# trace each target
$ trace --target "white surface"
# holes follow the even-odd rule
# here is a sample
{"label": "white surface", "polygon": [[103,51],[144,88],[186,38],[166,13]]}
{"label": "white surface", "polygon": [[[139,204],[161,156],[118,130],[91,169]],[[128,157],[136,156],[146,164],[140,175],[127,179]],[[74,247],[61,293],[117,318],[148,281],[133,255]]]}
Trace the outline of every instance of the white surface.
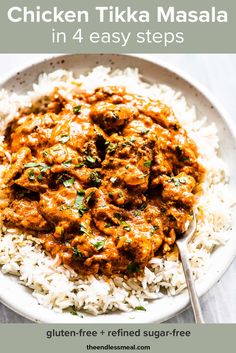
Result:
{"label": "white surface", "polygon": [[[232,116],[236,113],[236,100],[233,98],[236,90],[236,55],[161,55],[162,59],[174,64],[189,73],[200,81],[211,90],[214,95],[219,98]],[[235,297],[236,287],[235,283],[236,265],[236,261],[222,279],[202,300],[204,315],[207,322],[236,322],[236,304]],[[35,55],[2,55],[0,58],[0,74],[4,73],[15,66],[31,59],[35,59]],[[21,318],[4,307],[0,307],[0,322],[27,322],[27,320]],[[192,322],[191,310],[187,311],[168,322]]]}

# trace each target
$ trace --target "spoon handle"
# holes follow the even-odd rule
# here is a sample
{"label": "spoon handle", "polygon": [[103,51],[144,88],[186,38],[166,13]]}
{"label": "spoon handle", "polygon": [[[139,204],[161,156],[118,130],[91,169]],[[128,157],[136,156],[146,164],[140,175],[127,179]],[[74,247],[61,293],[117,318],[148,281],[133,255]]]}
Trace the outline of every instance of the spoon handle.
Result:
{"label": "spoon handle", "polygon": [[196,323],[204,323],[204,321],[200,304],[199,299],[197,294],[190,264],[185,247],[184,248],[180,246],[179,245],[179,250],[182,263],[186,281],[189,292],[190,299]]}

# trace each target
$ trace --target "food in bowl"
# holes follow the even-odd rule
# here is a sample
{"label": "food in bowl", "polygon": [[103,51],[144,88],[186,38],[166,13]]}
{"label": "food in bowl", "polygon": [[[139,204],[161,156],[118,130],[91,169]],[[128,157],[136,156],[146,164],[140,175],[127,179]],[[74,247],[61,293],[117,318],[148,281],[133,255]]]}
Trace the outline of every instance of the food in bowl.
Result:
{"label": "food in bowl", "polygon": [[[142,82],[136,70],[116,71],[110,74],[109,68],[97,67],[86,76],[74,78],[70,72],[60,71],[41,76],[39,85],[25,97],[13,97],[2,91],[2,102],[16,99],[16,111],[5,112],[1,155],[2,159],[1,217],[2,221],[2,234],[0,246],[0,261],[3,271],[18,274],[23,283],[34,289],[34,295],[41,304],[60,310],[74,307],[73,311],[81,309],[94,314],[115,310],[145,309],[145,300],[161,297],[167,289],[168,294],[176,294],[186,287],[175,243],[176,237],[185,231],[194,207],[197,211],[198,229],[190,247],[190,254],[197,278],[213,247],[222,241],[218,231],[231,226],[227,212],[230,208],[230,201],[220,190],[227,181],[224,164],[217,156],[216,130],[214,126],[205,127],[196,119],[194,109],[188,107],[185,99],[166,86],[152,86]],[[218,219],[210,218],[211,206],[210,196],[224,208]],[[211,142],[206,152],[204,145],[205,141]],[[206,234],[206,226],[212,226],[210,234]]]}

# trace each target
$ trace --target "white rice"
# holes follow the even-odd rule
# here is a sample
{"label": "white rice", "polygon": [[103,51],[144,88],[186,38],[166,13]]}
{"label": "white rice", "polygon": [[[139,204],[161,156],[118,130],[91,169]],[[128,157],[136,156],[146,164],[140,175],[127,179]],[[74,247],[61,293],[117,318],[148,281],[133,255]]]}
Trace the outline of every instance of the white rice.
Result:
{"label": "white rice", "polygon": [[[215,248],[224,244],[227,239],[227,232],[231,225],[231,212],[234,201],[228,191],[228,173],[227,168],[222,159],[217,156],[219,142],[215,124],[207,125],[207,117],[197,118],[195,107],[190,107],[180,92],[176,92],[166,85],[151,85],[143,81],[137,69],[128,68],[123,71],[118,70],[111,72],[110,68],[99,66],[86,75],[75,78],[71,72],[59,70],[48,75],[44,74],[40,75],[38,83],[33,85],[33,90],[24,95],[10,94],[4,90],[0,91],[0,130],[15,117],[20,107],[30,106],[40,98],[50,93],[56,87],[60,87],[60,92],[66,99],[70,98],[72,89],[76,90],[80,82],[86,90],[105,85],[125,85],[128,92],[159,99],[172,107],[177,117],[182,125],[196,142],[200,153],[200,161],[207,170],[207,176],[203,186],[204,192],[198,203],[197,214],[198,222],[197,231],[189,246],[189,255],[195,278],[201,278],[207,269],[210,255]],[[58,264],[58,258],[52,259],[41,248],[40,241],[27,234],[22,234],[4,226],[1,230],[0,239],[0,261],[1,271],[5,274],[12,274],[18,276],[21,283],[32,289],[32,294],[41,305],[60,312],[73,306],[77,309],[96,315],[115,310],[130,311],[139,306],[147,306],[148,300],[160,298],[164,295],[176,295],[185,289],[186,285],[181,264],[177,259],[164,260],[156,257],[151,260],[143,275],[133,278],[129,278],[125,276],[116,276],[108,280],[105,276],[79,276],[71,269]],[[0,165],[0,179],[4,169]]]}

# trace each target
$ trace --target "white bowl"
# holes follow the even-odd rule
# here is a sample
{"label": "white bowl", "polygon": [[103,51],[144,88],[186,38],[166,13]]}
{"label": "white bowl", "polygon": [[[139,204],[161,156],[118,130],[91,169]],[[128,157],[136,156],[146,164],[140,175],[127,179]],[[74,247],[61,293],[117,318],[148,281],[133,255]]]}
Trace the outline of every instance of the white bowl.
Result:
{"label": "white bowl", "polygon": [[[33,65],[18,72],[11,73],[10,77],[2,83],[0,88],[4,88],[10,91],[21,93],[31,89],[33,83],[37,81],[38,75],[44,72],[48,73],[59,68],[71,70],[78,75],[100,64],[114,68],[138,67],[145,80],[151,83],[164,83],[176,90],[182,92],[190,105],[195,105],[199,116],[208,116],[209,122],[215,122],[217,126],[220,140],[220,155],[227,164],[230,171],[230,188],[233,194],[236,194],[236,165],[235,161],[236,149],[236,140],[233,126],[230,119],[209,92],[187,75],[162,63],[145,60],[134,56],[110,54],[80,54],[74,55],[58,56]],[[150,301],[147,307],[147,311],[127,313],[119,312],[97,316],[86,315],[82,318],[65,313],[58,313],[40,306],[32,296],[30,289],[20,285],[16,276],[4,275],[0,271],[0,299],[2,303],[23,316],[36,322],[59,323],[141,323],[162,322],[174,316],[185,309],[189,303],[187,290],[176,296]],[[232,261],[236,253],[236,238],[234,233],[236,221],[236,211],[234,211],[232,229],[230,233],[230,238],[226,245],[218,248],[212,255],[209,269],[206,275],[196,283],[199,295],[205,294],[221,277]]]}

